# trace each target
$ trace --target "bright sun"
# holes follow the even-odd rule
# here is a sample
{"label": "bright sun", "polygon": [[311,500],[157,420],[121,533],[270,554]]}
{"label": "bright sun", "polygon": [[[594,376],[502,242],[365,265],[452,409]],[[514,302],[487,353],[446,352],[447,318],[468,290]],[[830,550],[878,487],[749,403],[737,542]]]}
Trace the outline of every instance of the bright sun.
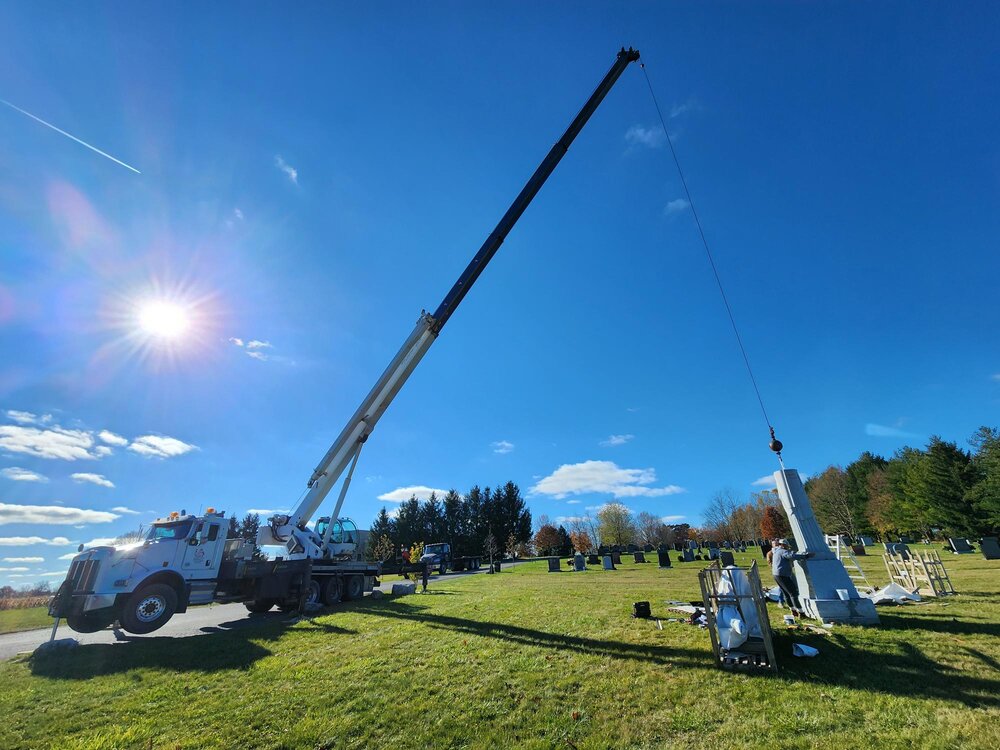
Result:
{"label": "bright sun", "polygon": [[142,304],[139,309],[138,320],[141,330],[149,336],[164,339],[174,340],[179,338],[189,329],[191,321],[188,311],[182,306],[175,303],[164,301],[149,301]]}

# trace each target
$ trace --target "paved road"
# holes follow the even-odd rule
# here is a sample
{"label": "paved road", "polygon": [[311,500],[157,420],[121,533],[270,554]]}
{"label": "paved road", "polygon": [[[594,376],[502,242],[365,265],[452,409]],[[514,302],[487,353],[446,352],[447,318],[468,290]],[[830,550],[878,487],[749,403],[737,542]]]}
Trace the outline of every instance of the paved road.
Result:
{"label": "paved road", "polygon": [[[56,638],[76,638],[81,644],[102,643],[114,643],[120,638],[130,640],[148,637],[187,637],[203,635],[209,633],[259,626],[265,623],[286,620],[293,616],[275,610],[265,615],[250,616],[242,603],[193,607],[185,613],[174,617],[164,626],[148,636],[135,636],[120,631],[118,636],[110,629],[88,634],[75,633],[62,620]],[[22,652],[29,652],[50,638],[51,626],[47,628],[0,635],[0,660],[6,660]],[[473,572],[451,573],[445,576],[433,575],[429,581],[432,588],[435,582],[474,575],[487,570],[483,568]],[[384,582],[381,587],[387,592],[391,589],[392,582]]]}

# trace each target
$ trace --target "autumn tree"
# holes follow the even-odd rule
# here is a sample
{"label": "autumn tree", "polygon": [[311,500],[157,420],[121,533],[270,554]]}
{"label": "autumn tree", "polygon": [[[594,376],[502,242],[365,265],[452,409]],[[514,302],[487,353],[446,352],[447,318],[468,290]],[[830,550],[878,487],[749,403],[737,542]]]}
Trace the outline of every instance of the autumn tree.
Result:
{"label": "autumn tree", "polygon": [[623,504],[616,502],[604,504],[597,514],[600,537],[603,543],[609,545],[626,545],[634,542],[636,535],[636,526],[630,510]]}
{"label": "autumn tree", "polygon": [[582,554],[588,554],[593,548],[593,546],[590,538],[586,531],[574,531],[570,533],[571,541],[574,549]]}
{"label": "autumn tree", "polygon": [[760,527],[760,532],[763,538],[768,540],[773,539],[790,537],[791,532],[790,527],[786,516],[783,510],[773,506],[769,506],[764,509]]}
{"label": "autumn tree", "polygon": [[536,533],[534,537],[534,545],[539,555],[549,555],[556,554],[560,544],[560,536],[557,528],[550,524],[544,524]]}

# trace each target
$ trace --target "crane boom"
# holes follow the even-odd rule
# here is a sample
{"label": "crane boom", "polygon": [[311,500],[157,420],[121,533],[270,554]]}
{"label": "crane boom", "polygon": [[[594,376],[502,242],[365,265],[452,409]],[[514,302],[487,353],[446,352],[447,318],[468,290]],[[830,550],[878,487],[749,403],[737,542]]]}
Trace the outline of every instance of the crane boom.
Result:
{"label": "crane boom", "polygon": [[[614,63],[561,137],[553,146],[433,314],[422,312],[416,326],[310,476],[305,495],[291,514],[272,517],[268,526],[261,526],[258,544],[285,544],[292,536],[296,537],[298,551],[312,557],[322,556],[326,541],[304,528],[345,470],[354,461],[362,446],[380,418],[501,245],[517,221],[568,150],[573,141],[629,64],[639,59],[639,51],[621,48]],[[346,482],[330,519],[337,520],[346,492]]]}

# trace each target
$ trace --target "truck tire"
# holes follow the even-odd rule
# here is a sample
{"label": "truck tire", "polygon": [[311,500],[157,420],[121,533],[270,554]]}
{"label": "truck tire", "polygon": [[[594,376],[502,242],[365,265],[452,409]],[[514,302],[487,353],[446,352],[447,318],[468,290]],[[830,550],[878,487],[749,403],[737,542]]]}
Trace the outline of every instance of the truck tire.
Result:
{"label": "truck tire", "polygon": [[274,600],[265,598],[266,599],[254,600],[249,600],[244,603],[247,610],[253,614],[260,614],[267,613],[275,604]]}
{"label": "truck tire", "polygon": [[346,578],[343,593],[343,599],[347,601],[357,600],[363,598],[364,592],[364,580],[363,576],[357,575],[351,575]]}
{"label": "truck tire", "polygon": [[73,614],[67,616],[66,620],[69,627],[76,632],[83,633],[93,633],[102,630],[111,625],[116,618],[114,610],[105,612]]}
{"label": "truck tire", "polygon": [[170,619],[176,610],[178,597],[176,592],[171,586],[161,583],[155,583],[136,590],[126,601],[121,612],[120,619],[123,629],[134,634],[147,634],[160,628]]}
{"label": "truck tire", "polygon": [[321,584],[317,579],[313,578],[309,582],[305,599],[305,606],[319,606],[321,602]]}
{"label": "truck tire", "polygon": [[445,575],[447,572],[447,565],[444,561],[440,564],[439,571],[439,575]]}
{"label": "truck tire", "polygon": [[330,606],[334,605],[340,602],[342,597],[343,589],[342,583],[340,577],[336,576],[329,576],[326,581],[322,583],[322,600],[325,605]]}

